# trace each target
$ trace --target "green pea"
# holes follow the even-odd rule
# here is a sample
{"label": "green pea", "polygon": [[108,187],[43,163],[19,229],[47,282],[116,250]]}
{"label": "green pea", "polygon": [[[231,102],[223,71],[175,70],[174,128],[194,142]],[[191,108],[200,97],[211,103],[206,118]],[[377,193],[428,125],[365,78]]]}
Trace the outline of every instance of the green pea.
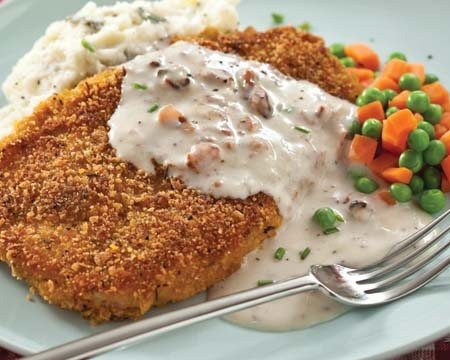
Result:
{"label": "green pea", "polygon": [[336,224],[338,220],[334,211],[334,210],[328,207],[323,207],[316,210],[313,216],[313,220],[316,221],[323,231],[325,231],[336,228]]}
{"label": "green pea", "polygon": [[435,75],[430,73],[426,73],[428,74],[425,74],[425,79],[424,83],[427,84],[429,84],[439,81],[439,78]]}
{"label": "green pea", "polygon": [[414,150],[406,150],[400,155],[399,160],[399,164],[401,167],[405,167],[416,173],[422,169],[423,165],[423,158],[422,153],[418,152]]}
{"label": "green pea", "polygon": [[355,103],[358,107],[360,107],[364,105],[365,105],[365,103],[366,99],[364,98],[360,95],[359,95],[356,100]]}
{"label": "green pea", "polygon": [[442,108],[440,105],[434,104],[430,104],[428,109],[423,113],[424,119],[426,121],[434,125],[438,124],[440,122],[442,115]]}
{"label": "green pea", "polygon": [[342,57],[344,58],[340,58],[339,60],[344,67],[355,67],[356,65],[355,61],[350,57]]}
{"label": "green pea", "polygon": [[359,97],[361,98],[360,103],[361,101],[361,105],[357,104],[359,106],[365,105],[372,102],[377,101],[384,103],[384,96],[382,92],[378,89],[373,87],[369,87],[364,90]]}
{"label": "green pea", "polygon": [[377,120],[378,119],[370,118],[372,119],[368,119],[363,123],[361,131],[362,135],[376,139],[378,139],[381,137],[382,129],[383,125],[381,121]]}
{"label": "green pea", "polygon": [[424,189],[424,183],[423,179],[419,176],[417,175],[413,175],[410,181],[409,186],[414,194],[418,194],[422,192]]}
{"label": "green pea", "polygon": [[356,120],[353,120],[349,128],[349,133],[352,137],[357,134],[361,134],[361,130],[362,126],[360,122],[359,121],[355,119]]}
{"label": "green pea", "polygon": [[396,51],[394,52],[393,52],[389,55],[388,60],[391,60],[395,58],[398,59],[405,61],[407,61],[407,58],[405,54],[401,52]]}
{"label": "green pea", "polygon": [[346,56],[345,53],[345,45],[341,43],[334,43],[330,45],[329,49],[331,53],[332,54],[337,57],[340,58],[342,58]]}
{"label": "green pea", "polygon": [[430,142],[430,139],[428,133],[424,130],[419,128],[412,131],[411,131],[408,137],[408,145],[410,149],[420,152],[424,151],[428,146]]}
{"label": "green pea", "polygon": [[387,103],[393,99],[397,94],[397,92],[391,89],[383,89],[382,92]]}
{"label": "green pea", "polygon": [[411,111],[420,113],[424,113],[428,108],[430,104],[430,100],[427,94],[422,91],[412,91],[407,100],[407,106]]}
{"label": "green pea", "polygon": [[381,100],[380,100],[384,109],[388,109],[387,108],[389,104],[389,101],[387,96],[388,96],[386,92],[383,90],[382,92],[381,90],[382,96]]}
{"label": "green pea", "polygon": [[354,164],[350,164],[350,165],[347,172],[349,176],[355,180],[356,180],[361,177],[367,176],[369,172],[367,166],[357,163],[352,163]]}
{"label": "green pea", "polygon": [[399,108],[398,108],[394,106],[395,107],[390,107],[386,110],[385,115],[386,113],[386,117],[388,117],[395,113],[395,112],[399,111]]}
{"label": "green pea", "polygon": [[360,192],[368,194],[372,193],[378,189],[378,184],[373,180],[367,177],[361,177],[356,180],[355,185],[356,190]]}
{"label": "green pea", "polygon": [[410,73],[406,73],[401,76],[399,81],[399,85],[402,90],[408,90],[412,91],[419,90],[421,87],[421,82],[419,78],[416,74]]}
{"label": "green pea", "polygon": [[399,202],[402,203],[410,201],[412,197],[412,191],[410,187],[408,185],[400,183],[394,183],[390,185],[390,192],[393,197]]}
{"label": "green pea", "polygon": [[417,128],[425,131],[428,135],[430,140],[436,139],[435,138],[435,130],[433,126],[429,123],[425,121],[421,121],[420,123],[419,121]]}
{"label": "green pea", "polygon": [[436,213],[444,209],[446,203],[446,199],[444,194],[441,190],[437,189],[430,189],[432,190],[427,190],[422,193],[419,199],[419,203],[422,209],[431,214]]}
{"label": "green pea", "polygon": [[433,167],[428,167],[423,173],[424,187],[427,189],[435,189],[440,188],[441,182],[441,176],[442,178],[441,172],[437,169]]}
{"label": "green pea", "polygon": [[427,148],[424,152],[423,154],[425,163],[429,164],[430,165],[439,165],[445,156],[446,154],[446,150],[445,146],[443,142],[439,140],[431,140]]}

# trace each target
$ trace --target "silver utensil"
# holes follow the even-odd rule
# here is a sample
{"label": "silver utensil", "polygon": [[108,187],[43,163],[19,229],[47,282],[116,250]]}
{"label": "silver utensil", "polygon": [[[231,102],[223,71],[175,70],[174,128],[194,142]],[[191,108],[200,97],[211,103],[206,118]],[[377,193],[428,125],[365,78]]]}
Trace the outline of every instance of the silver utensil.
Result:
{"label": "silver utensil", "polygon": [[[309,274],[269,285],[259,287],[219,298],[161,315],[142,320],[83,338],[25,358],[29,360],[72,360],[89,358],[142,340],[202,321],[309,290],[319,290],[328,296],[344,304],[357,307],[365,307],[385,304],[401,298],[421,288],[437,276],[450,265],[450,257],[437,258],[442,252],[450,246],[450,240],[444,238],[450,231],[450,227],[440,231],[439,226],[450,214],[450,208],[441,216],[403,241],[399,246],[380,261],[361,269],[354,269],[339,265],[317,265],[311,266]],[[426,236],[427,242],[420,242]]]}

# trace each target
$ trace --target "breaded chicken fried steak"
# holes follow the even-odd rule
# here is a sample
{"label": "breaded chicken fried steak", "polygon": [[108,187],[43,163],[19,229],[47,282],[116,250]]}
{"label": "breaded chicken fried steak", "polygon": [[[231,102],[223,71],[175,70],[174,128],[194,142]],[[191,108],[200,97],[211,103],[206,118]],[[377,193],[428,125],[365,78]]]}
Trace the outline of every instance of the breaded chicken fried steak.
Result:
{"label": "breaded chicken fried steak", "polygon": [[[239,268],[245,256],[269,236],[273,236],[282,219],[275,201],[263,192],[244,199],[216,198],[187,187],[179,178],[170,178],[163,167],[156,165],[156,174],[149,174],[120,159],[109,142],[107,124],[121,99],[121,85],[126,72],[121,68],[113,68],[82,82],[75,88],[53,96],[39,105],[31,116],[18,122],[15,133],[2,141],[0,157],[0,259],[9,265],[14,276],[24,280],[49,303],[79,312],[94,324],[113,319],[137,318],[154,306],[184,299],[202,291],[227,277]],[[320,38],[286,27],[259,33],[251,29],[226,35],[211,32],[193,40],[212,49],[235,53],[245,58],[270,63],[284,73],[298,79],[308,79],[338,97],[353,100],[359,91],[357,84],[338,61],[329,54]]]}

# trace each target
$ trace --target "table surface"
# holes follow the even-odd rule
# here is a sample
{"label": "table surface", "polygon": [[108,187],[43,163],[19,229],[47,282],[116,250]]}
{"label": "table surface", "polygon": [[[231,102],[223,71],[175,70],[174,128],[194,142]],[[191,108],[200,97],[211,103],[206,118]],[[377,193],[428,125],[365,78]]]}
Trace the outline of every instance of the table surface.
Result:
{"label": "table surface", "polygon": [[[439,341],[419,349],[412,353],[408,354],[394,360],[446,360],[450,359],[450,337],[439,340]],[[19,359],[19,356],[4,349],[0,348],[0,360],[14,360]]]}

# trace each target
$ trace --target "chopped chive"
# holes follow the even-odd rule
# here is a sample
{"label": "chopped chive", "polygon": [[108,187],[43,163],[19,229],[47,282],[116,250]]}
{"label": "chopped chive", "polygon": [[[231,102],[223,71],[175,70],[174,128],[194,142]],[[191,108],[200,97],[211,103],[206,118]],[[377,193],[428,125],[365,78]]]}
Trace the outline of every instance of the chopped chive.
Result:
{"label": "chopped chive", "polygon": [[150,22],[156,24],[154,23],[166,22],[167,20],[165,18],[155,14],[150,13],[147,17],[146,20],[149,20]]}
{"label": "chopped chive", "polygon": [[343,214],[341,214],[335,210],[334,211],[335,215],[337,220],[341,222],[344,222],[345,220],[343,216],[341,215]]}
{"label": "chopped chive", "polygon": [[139,16],[144,20],[147,20],[154,24],[162,22],[167,22],[167,19],[158,15],[151,13],[146,12],[142,7],[139,7],[137,11],[138,11]]}
{"label": "chopped chive", "polygon": [[157,109],[158,111],[159,105],[155,103],[153,104],[149,107],[149,108],[147,112],[150,113],[152,113],[156,111]]}
{"label": "chopped chive", "polygon": [[258,286],[263,286],[272,284],[275,282],[272,280],[258,280],[257,285]]}
{"label": "chopped chive", "polygon": [[83,39],[81,40],[81,44],[84,48],[90,52],[94,53],[95,51],[95,49],[87,40]]}
{"label": "chopped chive", "polygon": [[277,13],[273,13],[271,14],[273,23],[278,24],[282,24],[284,21],[284,16],[281,14]]}
{"label": "chopped chive", "polygon": [[278,260],[282,260],[286,252],[285,248],[280,247],[275,251],[274,256],[274,258]]}
{"label": "chopped chive", "polygon": [[284,109],[283,107],[283,112],[287,113],[288,114],[292,113],[293,112],[293,108],[291,107],[285,107]]}
{"label": "chopped chive", "polygon": [[308,134],[312,131],[311,130],[305,127],[301,126],[294,126],[294,129],[303,133]]}
{"label": "chopped chive", "polygon": [[305,260],[311,252],[311,249],[308,247],[306,248],[302,251],[298,254],[300,254],[300,258],[301,260]]}
{"label": "chopped chive", "polygon": [[306,32],[309,32],[311,29],[311,24],[308,22],[304,22],[298,26],[298,28]]}
{"label": "chopped chive", "polygon": [[132,86],[134,89],[139,90],[147,90],[148,88],[145,84],[135,83],[133,83]]}
{"label": "chopped chive", "polygon": [[325,230],[322,232],[326,235],[332,234],[340,231],[339,230],[338,228],[331,228],[326,230]]}

